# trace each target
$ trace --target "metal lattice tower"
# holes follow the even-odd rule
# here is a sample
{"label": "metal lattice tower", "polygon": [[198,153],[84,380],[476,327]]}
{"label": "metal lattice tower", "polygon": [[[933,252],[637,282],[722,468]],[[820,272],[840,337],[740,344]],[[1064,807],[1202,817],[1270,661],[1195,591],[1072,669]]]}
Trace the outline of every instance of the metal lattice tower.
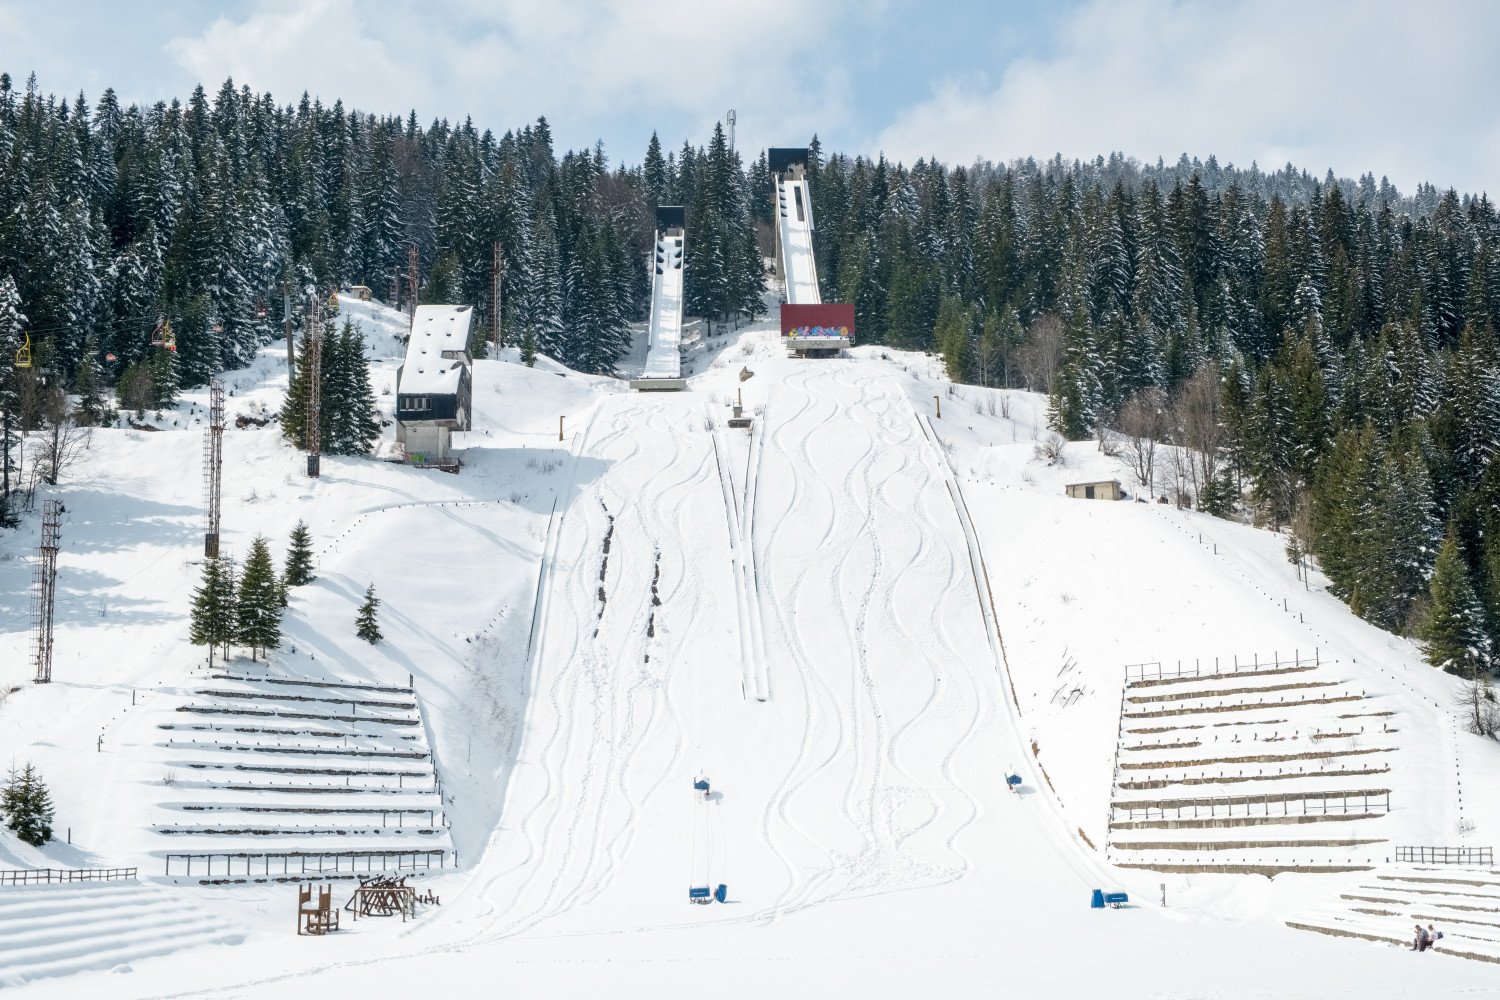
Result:
{"label": "metal lattice tower", "polygon": [[305,410],[304,445],[307,452],[307,476],[314,478],[320,477],[321,440],[320,419],[321,394],[322,299],[315,291],[310,298],[307,316],[308,324],[304,340],[303,374],[305,391]]}
{"label": "metal lattice tower", "polygon": [[501,345],[502,284],[505,267],[502,252],[502,244],[496,240],[493,244],[491,286],[491,330],[494,347],[497,355]]}
{"label": "metal lattice tower", "polygon": [[407,276],[408,292],[409,331],[413,328],[419,288],[419,262],[417,245],[411,242],[408,249],[408,272]]}
{"label": "metal lattice tower", "polygon": [[210,383],[209,422],[204,434],[204,481],[205,523],[204,554],[206,558],[217,558],[219,554],[222,481],[225,392],[223,382],[215,377]]}
{"label": "metal lattice tower", "polygon": [[729,109],[726,115],[725,120],[728,147],[730,152],[733,153],[735,146],[735,135],[737,120],[737,114],[735,109]]}
{"label": "metal lattice tower", "polygon": [[44,501],[40,544],[37,550],[33,577],[32,628],[36,674],[35,683],[50,683],[52,677],[53,625],[56,585],[56,563],[60,537],[60,518],[64,508],[59,500]]}

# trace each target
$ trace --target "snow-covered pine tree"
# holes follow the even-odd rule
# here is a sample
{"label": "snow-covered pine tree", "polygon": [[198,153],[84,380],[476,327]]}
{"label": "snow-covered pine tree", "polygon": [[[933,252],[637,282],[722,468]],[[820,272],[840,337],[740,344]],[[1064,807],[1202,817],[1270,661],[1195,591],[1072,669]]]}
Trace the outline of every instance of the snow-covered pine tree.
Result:
{"label": "snow-covered pine tree", "polygon": [[341,424],[341,435],[331,451],[336,454],[364,455],[371,452],[380,435],[381,427],[377,404],[369,376],[369,368],[365,355],[364,335],[347,320],[338,340],[338,350],[341,357],[340,369],[344,379],[345,412]]}
{"label": "snow-covered pine tree", "polygon": [[75,374],[74,392],[78,400],[77,414],[79,422],[85,426],[95,426],[105,421],[108,409],[103,392],[104,373],[99,361],[98,343],[95,336],[91,333],[85,341]]}
{"label": "snow-covered pine tree", "polygon": [[236,624],[236,599],[232,569],[227,558],[206,559],[199,586],[194,593],[191,606],[189,635],[191,644],[207,646],[211,668],[215,651],[217,647],[226,647],[235,638]]}
{"label": "snow-covered pine tree", "polygon": [[304,521],[299,520],[294,526],[290,533],[283,577],[286,587],[297,587],[307,585],[313,578],[313,551],[309,529]]}
{"label": "snow-covered pine tree", "polygon": [[277,647],[280,642],[281,611],[282,605],[280,585],[272,563],[267,540],[258,534],[253,542],[241,576],[235,606],[235,637],[238,644],[250,647],[254,661],[260,652]]}
{"label": "snow-covered pine tree", "polygon": [[367,588],[363,601],[357,613],[356,620],[356,633],[358,637],[372,644],[379,642],[383,637],[378,625],[377,612],[381,602],[376,596],[373,581]]}
{"label": "snow-covered pine tree", "polygon": [[12,490],[18,483],[21,454],[21,431],[19,378],[13,361],[24,342],[23,333],[27,318],[21,311],[19,294],[13,278],[7,275],[0,278],[0,528],[14,528],[19,522],[18,512],[13,508]]}
{"label": "snow-covered pine tree", "polygon": [[8,828],[23,842],[39,848],[52,839],[52,824],[54,820],[54,809],[49,791],[39,772],[30,761],[20,770],[11,767],[4,789],[0,794],[0,808],[5,814]]}
{"label": "snow-covered pine tree", "polygon": [[1431,579],[1427,612],[1416,633],[1423,646],[1427,661],[1432,665],[1462,676],[1475,676],[1489,668],[1491,657],[1490,640],[1485,628],[1484,614],[1473,588],[1456,538],[1450,529],[1439,550]]}

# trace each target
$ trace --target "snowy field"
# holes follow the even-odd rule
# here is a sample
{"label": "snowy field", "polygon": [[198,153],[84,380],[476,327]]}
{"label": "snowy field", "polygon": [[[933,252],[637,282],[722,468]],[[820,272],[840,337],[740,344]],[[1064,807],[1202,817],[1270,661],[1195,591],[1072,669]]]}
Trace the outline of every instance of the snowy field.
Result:
{"label": "snowy field", "polygon": [[[34,760],[54,790],[60,841],[36,851],[0,834],[0,868],[139,866],[138,884],[0,890],[0,985],[22,997],[325,997],[332,995],[656,996],[695,989],[721,996],[1004,996],[1041,997],[1500,996],[1495,966],[1287,928],[1288,921],[1403,937],[1411,920],[1349,911],[1359,886],[1412,873],[1385,860],[1395,844],[1490,844],[1500,818],[1493,796],[1462,795],[1500,780],[1500,749],[1458,731],[1449,684],[1408,644],[1359,622],[1314,579],[1304,587],[1272,534],[1158,505],[1067,500],[1064,483],[1132,477],[1091,442],[1069,445],[1059,465],[1035,457],[1046,401],[1030,394],[948,386],[937,359],[861,347],[842,359],[787,360],[770,322],[708,338],[686,333],[690,392],[633,395],[620,382],[504,359],[476,363],[475,431],[459,437],[465,468],[456,476],[368,459],[323,458],[323,478],[309,482],[274,426],[226,431],[225,546],[239,554],[263,531],[279,559],[292,522],[307,520],[318,547],[317,580],[293,593],[283,646],[265,666],[238,655],[218,674],[311,682],[388,688],[389,719],[316,722],[329,733],[266,736],[265,758],[399,752],[442,787],[420,805],[431,832],[373,830],[340,839],[437,845],[453,860],[421,882],[443,899],[410,923],[361,920],[326,939],[292,936],[295,890],[277,882],[212,885],[164,874],[173,810],[188,800],[182,705],[222,706],[227,696],[187,637],[187,598],[199,575],[201,392],[154,421],[162,431],[100,430],[86,464],[65,486],[55,683],[30,686],[27,627],[31,522],[0,545],[0,732],[6,757]],[[1165,861],[1111,825],[1134,752],[1165,782],[1221,778],[1142,746],[1219,746],[1216,733],[1340,768],[1329,742],[1381,759],[1359,777],[1389,791],[1389,811],[1363,822],[1309,823],[1358,846],[1212,849],[1201,862],[1369,868],[1347,873],[1252,875],[1121,867]],[[1156,688],[1125,688],[1125,664],[1291,656],[1319,657],[1307,689],[1268,684],[1279,711],[1248,709],[1212,692],[1166,702],[1168,736],[1130,737],[1121,711],[1153,718]],[[369,340],[373,384],[389,419],[402,318],[371,304],[351,304]],[[251,370],[230,374],[229,417],[277,410],[287,377],[277,344]],[[380,591],[385,642],[372,648],[354,637],[353,613],[368,582]],[[1256,793],[1340,779],[1256,773]],[[1497,953],[1492,911],[1469,929],[1473,952]],[[688,906],[688,885],[723,883],[728,903]],[[1090,910],[1092,888],[1130,892],[1125,909]],[[749,431],[726,426],[737,391],[755,422]],[[291,819],[264,839],[307,837]]]}

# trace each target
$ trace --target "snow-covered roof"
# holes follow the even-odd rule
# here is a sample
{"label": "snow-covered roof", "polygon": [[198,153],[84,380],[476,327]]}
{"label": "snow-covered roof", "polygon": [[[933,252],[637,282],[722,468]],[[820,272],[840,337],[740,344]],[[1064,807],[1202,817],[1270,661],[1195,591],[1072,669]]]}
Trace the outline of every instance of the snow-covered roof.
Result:
{"label": "snow-covered roof", "polygon": [[425,393],[440,394],[457,392],[461,370],[471,362],[467,352],[474,307],[467,305],[422,305],[417,307],[399,387],[400,393]]}

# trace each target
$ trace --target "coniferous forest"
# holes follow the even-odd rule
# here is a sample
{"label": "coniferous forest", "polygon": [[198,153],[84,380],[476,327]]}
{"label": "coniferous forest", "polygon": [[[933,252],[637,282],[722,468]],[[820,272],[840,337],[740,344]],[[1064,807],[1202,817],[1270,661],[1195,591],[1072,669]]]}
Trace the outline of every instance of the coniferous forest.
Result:
{"label": "coniferous forest", "polygon": [[[1488,667],[1500,625],[1500,222],[1490,199],[1425,185],[1405,194],[1371,173],[1355,179],[1220,165],[1213,157],[1147,165],[1120,155],[948,166],[824,152],[814,138],[810,171],[823,299],[854,302],[859,341],[941,354],[954,381],[1048,393],[1052,426],[1062,436],[1136,454],[1137,492],[1286,531],[1290,559],[1315,561],[1361,617],[1422,640],[1435,664],[1466,674]],[[558,154],[545,119],[496,135],[473,124],[371,115],[303,97],[291,106],[226,82],[211,98],[201,87],[184,101],[122,108],[114,93],[61,100],[0,76],[0,340],[7,360],[28,336],[38,363],[0,380],[6,495],[14,486],[13,440],[49,422],[40,370],[72,395],[75,419],[93,420],[110,393],[159,404],[221,371],[241,367],[281,330],[281,284],[304,293],[360,283],[387,299],[417,246],[424,301],[472,303],[489,316],[492,244],[501,243],[505,269],[502,324],[508,342],[588,372],[613,373],[649,303],[647,276],[655,204],[683,204],[689,212],[686,294],[689,311],[712,322],[761,312],[772,210],[765,158],[741,159],[717,127],[706,144],[667,151],[653,134],[639,165],[610,162],[601,147]],[[334,450],[365,451],[374,415],[360,410],[326,433]],[[326,346],[325,369],[361,350],[352,331]],[[173,324],[178,351],[152,350],[150,333],[160,319]],[[1139,459],[1146,440],[1173,445],[1157,462]]]}

